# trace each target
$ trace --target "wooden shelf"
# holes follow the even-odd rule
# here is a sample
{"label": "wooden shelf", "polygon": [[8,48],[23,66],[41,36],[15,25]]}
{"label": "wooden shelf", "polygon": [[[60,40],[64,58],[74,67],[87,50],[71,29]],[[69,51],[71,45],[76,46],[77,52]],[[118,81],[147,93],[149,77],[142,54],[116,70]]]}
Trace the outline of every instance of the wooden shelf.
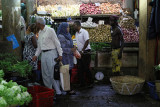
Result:
{"label": "wooden shelf", "polygon": [[89,14],[87,15],[80,15],[83,17],[98,17],[96,18],[103,17],[110,17],[112,15],[120,15],[118,14],[99,14],[91,15],[93,14]]}
{"label": "wooden shelf", "polygon": [[[99,14],[91,15],[93,14],[89,14],[87,15],[74,16],[70,16],[58,17],[51,16],[54,20],[61,20],[66,19],[70,17],[73,19],[79,18],[78,19],[91,17],[96,18],[104,17],[108,17],[112,15],[120,15],[118,14]],[[47,15],[43,14],[38,14],[36,15],[43,16],[49,16],[51,15],[49,14],[45,14]]]}

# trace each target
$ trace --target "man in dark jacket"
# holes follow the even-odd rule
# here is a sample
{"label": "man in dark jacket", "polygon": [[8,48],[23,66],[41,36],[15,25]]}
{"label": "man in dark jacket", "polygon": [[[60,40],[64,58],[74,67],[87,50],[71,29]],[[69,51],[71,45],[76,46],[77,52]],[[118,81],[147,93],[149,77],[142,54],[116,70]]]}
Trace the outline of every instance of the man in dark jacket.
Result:
{"label": "man in dark jacket", "polygon": [[152,6],[152,9],[151,14],[149,27],[148,34],[148,38],[151,39],[156,38],[156,37],[160,32],[160,0],[155,0],[151,2],[150,1],[150,6]]}

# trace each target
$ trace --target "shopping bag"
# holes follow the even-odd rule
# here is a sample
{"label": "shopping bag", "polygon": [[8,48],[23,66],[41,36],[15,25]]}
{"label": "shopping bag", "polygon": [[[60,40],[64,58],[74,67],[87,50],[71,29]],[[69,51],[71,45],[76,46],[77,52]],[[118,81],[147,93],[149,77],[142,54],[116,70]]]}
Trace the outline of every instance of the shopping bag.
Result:
{"label": "shopping bag", "polygon": [[60,68],[60,78],[61,86],[64,91],[69,91],[70,89],[70,78],[69,69],[69,65],[61,65]]}
{"label": "shopping bag", "polygon": [[57,62],[54,67],[54,79],[56,80],[60,80],[60,67],[59,62]]}

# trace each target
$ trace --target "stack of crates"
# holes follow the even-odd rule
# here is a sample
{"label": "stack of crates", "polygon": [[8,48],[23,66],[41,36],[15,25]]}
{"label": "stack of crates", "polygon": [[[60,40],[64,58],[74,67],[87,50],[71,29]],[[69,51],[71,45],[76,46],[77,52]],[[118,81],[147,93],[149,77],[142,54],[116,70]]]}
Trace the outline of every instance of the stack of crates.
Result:
{"label": "stack of crates", "polygon": [[28,91],[32,96],[32,100],[30,104],[29,103],[29,107],[53,107],[53,103],[54,91],[55,90],[51,89],[41,86],[30,86],[32,87],[28,87]]}

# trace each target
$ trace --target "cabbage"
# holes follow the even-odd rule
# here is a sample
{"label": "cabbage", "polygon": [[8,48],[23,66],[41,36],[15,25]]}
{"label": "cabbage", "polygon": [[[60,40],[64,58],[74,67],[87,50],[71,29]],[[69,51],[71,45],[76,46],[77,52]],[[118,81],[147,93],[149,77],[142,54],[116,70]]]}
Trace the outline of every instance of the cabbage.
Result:
{"label": "cabbage", "polygon": [[8,83],[4,80],[2,80],[0,84],[3,85],[7,85]]}
{"label": "cabbage", "polygon": [[22,99],[22,98],[21,94],[17,94],[17,95],[18,96],[14,97],[12,105],[23,105],[25,103]]}
{"label": "cabbage", "polygon": [[11,82],[13,81],[11,80],[6,84],[4,85],[7,86],[9,88],[14,87],[12,86],[17,86],[19,85],[15,82]]}
{"label": "cabbage", "polygon": [[21,89],[22,92],[26,92],[27,90],[27,88],[22,86],[23,85],[19,85]]}
{"label": "cabbage", "polygon": [[0,95],[1,97],[4,93],[4,90],[7,88],[3,85],[0,85]]}
{"label": "cabbage", "polygon": [[27,88],[17,84],[16,82],[9,81],[8,83],[4,80],[0,79],[0,97],[1,95],[0,100],[0,107],[4,107],[12,105],[23,105],[25,104],[23,103],[28,104],[32,99],[31,95],[27,92]]}
{"label": "cabbage", "polygon": [[27,104],[32,100],[31,94],[28,93],[28,92],[24,92],[20,95],[22,96],[22,100]]}
{"label": "cabbage", "polygon": [[5,99],[2,97],[0,97],[0,107],[7,107],[7,103]]}

